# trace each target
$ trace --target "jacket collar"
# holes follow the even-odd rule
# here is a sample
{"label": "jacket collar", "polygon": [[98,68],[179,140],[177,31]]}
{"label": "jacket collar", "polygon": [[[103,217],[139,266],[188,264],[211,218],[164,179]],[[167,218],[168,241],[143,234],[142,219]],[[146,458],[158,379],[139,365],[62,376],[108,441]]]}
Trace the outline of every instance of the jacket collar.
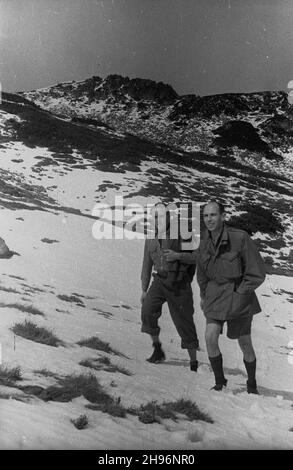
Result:
{"label": "jacket collar", "polygon": [[[224,222],[221,236],[221,242],[223,241],[227,241],[229,238],[227,227],[227,226]],[[209,230],[205,229],[203,237],[204,240],[207,240],[211,238],[211,234]]]}
{"label": "jacket collar", "polygon": [[223,229],[220,241],[220,244],[225,244],[229,242],[229,236],[227,226],[224,222],[223,227]]}
{"label": "jacket collar", "polygon": [[[229,242],[229,236],[227,226],[224,222],[222,231],[220,235],[220,239],[219,239],[216,247],[213,251],[214,251],[214,256],[215,258],[218,254],[220,247],[224,245],[226,246]],[[210,247],[212,245],[213,247],[213,245],[211,237],[211,233],[207,230],[206,229],[204,235],[203,239],[206,247]]]}

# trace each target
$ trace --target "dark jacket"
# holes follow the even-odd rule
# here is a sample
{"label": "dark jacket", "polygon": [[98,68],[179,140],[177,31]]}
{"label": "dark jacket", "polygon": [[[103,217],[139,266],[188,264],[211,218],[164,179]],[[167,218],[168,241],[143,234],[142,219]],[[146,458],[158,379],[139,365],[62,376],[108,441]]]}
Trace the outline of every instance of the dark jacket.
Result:
{"label": "dark jacket", "polygon": [[[183,281],[191,282],[195,271],[196,257],[194,251],[181,251],[181,242],[176,239],[165,239],[159,240],[157,237],[153,239],[145,239],[144,254],[141,274],[142,288],[143,291],[147,291],[150,281],[153,268],[164,281],[164,283],[171,288],[176,287],[176,283],[180,283]],[[166,262],[163,251],[166,249],[170,249],[181,253],[181,261]]]}
{"label": "dark jacket", "polygon": [[225,223],[218,243],[215,248],[207,230],[201,241],[197,255],[197,278],[203,302],[203,310],[206,317],[221,320],[233,319],[242,316],[253,315],[260,312],[261,310],[255,291],[265,280],[266,273],[264,263],[254,242],[245,231],[240,230],[227,226]]}

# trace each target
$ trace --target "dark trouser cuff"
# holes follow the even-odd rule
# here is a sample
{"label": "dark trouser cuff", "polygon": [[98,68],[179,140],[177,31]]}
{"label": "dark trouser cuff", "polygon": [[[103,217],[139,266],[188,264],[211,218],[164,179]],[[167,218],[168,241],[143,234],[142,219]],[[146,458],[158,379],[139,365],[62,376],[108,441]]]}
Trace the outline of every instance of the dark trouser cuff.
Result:
{"label": "dark trouser cuff", "polygon": [[160,332],[160,327],[155,328],[151,328],[147,326],[143,325],[141,327],[141,332],[146,333],[152,336],[158,336]]}
{"label": "dark trouser cuff", "polygon": [[199,343],[197,339],[192,342],[188,342],[188,343],[183,341],[182,339],[181,343],[181,348],[184,349],[197,349],[199,347]]}

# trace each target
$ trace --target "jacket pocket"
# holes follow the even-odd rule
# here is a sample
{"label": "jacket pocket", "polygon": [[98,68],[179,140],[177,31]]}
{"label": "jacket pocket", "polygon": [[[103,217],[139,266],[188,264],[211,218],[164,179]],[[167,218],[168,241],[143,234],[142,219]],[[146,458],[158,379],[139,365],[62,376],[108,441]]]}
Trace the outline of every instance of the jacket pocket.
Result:
{"label": "jacket pocket", "polygon": [[229,318],[236,318],[240,316],[250,315],[252,308],[252,293],[249,293],[241,294],[236,291],[232,291],[232,299],[231,310],[229,313]]}
{"label": "jacket pocket", "polygon": [[219,257],[218,264],[218,274],[222,277],[226,278],[227,279],[232,279],[239,278],[242,274],[240,255],[238,252],[232,251],[230,252],[224,253]]}

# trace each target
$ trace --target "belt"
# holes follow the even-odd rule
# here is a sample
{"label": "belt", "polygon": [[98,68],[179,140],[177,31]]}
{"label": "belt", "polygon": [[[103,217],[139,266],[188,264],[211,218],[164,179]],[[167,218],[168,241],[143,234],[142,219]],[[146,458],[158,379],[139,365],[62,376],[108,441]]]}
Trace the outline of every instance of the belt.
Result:
{"label": "belt", "polygon": [[166,279],[168,276],[168,272],[166,271],[154,271],[153,274],[153,276],[158,276],[158,277]]}

